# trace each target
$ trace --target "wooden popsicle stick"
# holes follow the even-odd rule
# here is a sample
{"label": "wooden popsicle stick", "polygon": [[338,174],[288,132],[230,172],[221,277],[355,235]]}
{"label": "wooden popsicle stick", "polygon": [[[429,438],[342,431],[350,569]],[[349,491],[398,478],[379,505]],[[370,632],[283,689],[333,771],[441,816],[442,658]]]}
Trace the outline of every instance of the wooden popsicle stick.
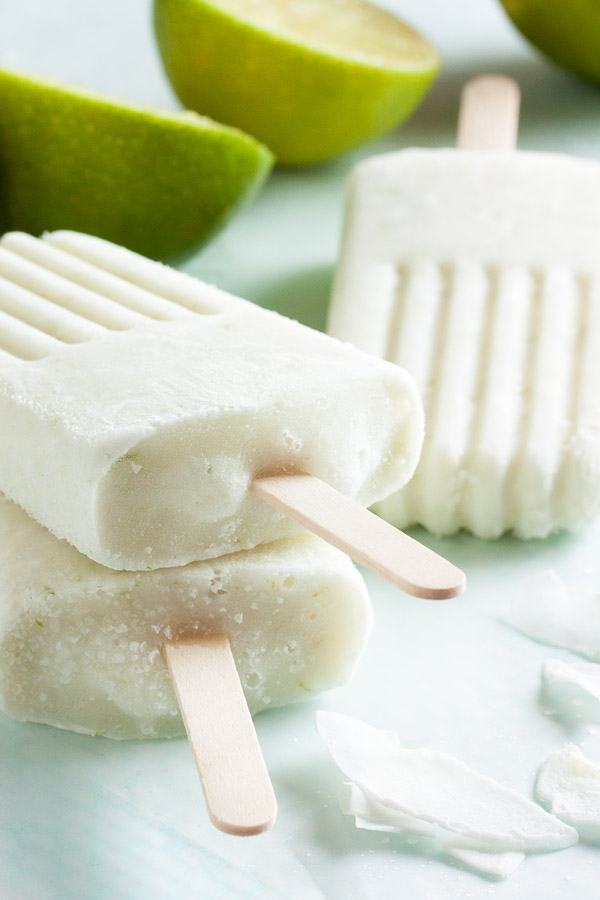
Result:
{"label": "wooden popsicle stick", "polygon": [[232,655],[227,634],[218,634],[166,642],[163,649],[199,774],[210,819],[218,829],[232,835],[245,836],[258,834],[270,828],[276,818],[277,806],[274,793]]}
{"label": "wooden popsicle stick", "polygon": [[348,554],[357,562],[414,596],[430,599],[444,599],[459,595],[465,589],[465,574],[440,556],[314,476],[306,474],[287,474],[256,478],[251,486],[251,491],[270,506],[288,515],[305,527]]}
{"label": "wooden popsicle stick", "polygon": [[488,150],[515,150],[517,140],[520,99],[520,89],[518,83],[510,77],[499,75],[480,75],[468,81],[462,91],[458,126],[457,145],[459,149],[483,151]]}

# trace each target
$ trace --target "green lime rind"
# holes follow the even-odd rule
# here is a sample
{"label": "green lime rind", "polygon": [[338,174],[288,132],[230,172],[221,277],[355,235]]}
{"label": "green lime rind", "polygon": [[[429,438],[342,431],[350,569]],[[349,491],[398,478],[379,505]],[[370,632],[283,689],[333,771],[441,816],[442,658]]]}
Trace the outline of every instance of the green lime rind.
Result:
{"label": "green lime rind", "polygon": [[337,53],[267,29],[232,15],[208,0],[154,0],[154,26],[163,65],[176,93],[184,105],[248,131],[272,149],[279,163],[293,165],[316,162],[339,154],[358,144],[386,133],[406,118],[421,101],[439,69],[438,55],[428,44],[422,61],[411,59],[392,65],[365,54],[364,58],[341,51]]}
{"label": "green lime rind", "polygon": [[531,0],[501,0],[506,11],[520,32],[540,51],[557,64],[586,79],[600,83],[600,0]]}
{"label": "green lime rind", "polygon": [[268,149],[246,134],[192,113],[169,113],[108,100],[46,79],[0,69],[0,230],[23,230],[36,235],[46,230],[71,229],[102,237],[156,259],[166,259],[182,255],[211,236],[258,190],[269,173],[274,158]]}

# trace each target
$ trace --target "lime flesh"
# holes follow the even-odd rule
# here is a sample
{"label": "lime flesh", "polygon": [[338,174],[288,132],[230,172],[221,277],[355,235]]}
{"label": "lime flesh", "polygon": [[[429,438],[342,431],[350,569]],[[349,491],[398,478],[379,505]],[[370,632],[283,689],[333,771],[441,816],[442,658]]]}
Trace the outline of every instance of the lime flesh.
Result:
{"label": "lime flesh", "polygon": [[154,0],[155,30],[164,66],[178,96],[186,106],[252,133],[272,149],[280,163],[293,165],[318,161],[339,153],[359,143],[385,133],[407,117],[422,98],[440,66],[436,52],[417,32],[390,14],[361,0]]}
{"label": "lime flesh", "polygon": [[43,79],[4,70],[0,71],[0,231],[21,230],[39,235],[43,230],[70,229],[97,235],[159,260],[180,256],[208,237],[259,187],[271,167],[271,153],[251,137],[191,113],[164,113],[111,101]]}
{"label": "lime flesh", "polygon": [[279,0],[221,0],[216,6],[225,12],[252,25],[311,48],[368,64],[397,67],[403,70],[414,64],[417,68],[431,64],[431,48],[414,29],[382,9],[363,2],[343,0],[303,0],[299,2],[283,2]]}

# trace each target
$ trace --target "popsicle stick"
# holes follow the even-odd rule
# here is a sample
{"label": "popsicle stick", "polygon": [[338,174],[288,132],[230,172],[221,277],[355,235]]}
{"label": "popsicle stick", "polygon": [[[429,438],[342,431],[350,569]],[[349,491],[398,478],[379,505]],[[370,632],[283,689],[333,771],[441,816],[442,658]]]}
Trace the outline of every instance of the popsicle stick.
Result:
{"label": "popsicle stick", "polygon": [[461,594],[465,586],[464,573],[440,556],[314,476],[306,474],[286,474],[255,479],[250,490],[263,501],[294,519],[308,529],[348,554],[357,562],[414,596],[430,599],[446,599]]}
{"label": "popsicle stick", "polygon": [[241,836],[255,835],[267,830],[274,822],[277,810],[276,800],[232,655],[227,634],[217,634],[167,642],[164,646],[164,653],[200,777],[210,819],[217,828],[229,834]]}
{"label": "popsicle stick", "polygon": [[467,82],[462,90],[458,127],[457,145],[459,149],[472,150],[515,150],[517,140],[520,98],[520,89],[516,81],[506,76],[498,75],[482,75],[474,78]]}

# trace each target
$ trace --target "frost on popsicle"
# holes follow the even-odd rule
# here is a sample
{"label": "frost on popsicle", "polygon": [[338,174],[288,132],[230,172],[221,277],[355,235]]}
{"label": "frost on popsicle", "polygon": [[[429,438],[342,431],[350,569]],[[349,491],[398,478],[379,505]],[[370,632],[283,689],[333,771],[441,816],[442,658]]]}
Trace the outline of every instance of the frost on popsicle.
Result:
{"label": "frost on popsicle", "polygon": [[552,570],[535,575],[521,584],[512,604],[511,621],[516,628],[535,640],[548,645],[563,647],[592,660],[600,662],[600,593],[591,589],[568,587]]}
{"label": "frost on popsicle", "polygon": [[520,794],[474,771],[450,755],[427,749],[414,750],[402,747],[396,733],[379,731],[349,716],[319,710],[316,715],[317,729],[335,761],[352,784],[344,786],[341,801],[342,811],[355,816],[357,827],[426,836],[439,836],[442,840],[441,849],[471,868],[494,877],[505,877],[513,871],[527,852],[541,852],[565,848],[577,842],[577,832]]}
{"label": "frost on popsicle", "polygon": [[576,745],[567,745],[561,750],[553,753],[547,758],[540,771],[536,786],[536,795],[539,801],[549,806],[553,814],[574,826],[578,831],[582,839],[594,843],[600,842],[600,766],[584,757]]}
{"label": "frost on popsicle", "polygon": [[116,572],[94,563],[65,542],[59,541],[0,493],[0,709],[13,717],[121,739],[178,736],[184,729],[162,651],[166,641],[196,635],[227,634],[250,711],[303,699],[311,692],[343,682],[349,676],[370,632],[371,610],[366,589],[348,557],[308,534],[207,562],[144,573]]}

